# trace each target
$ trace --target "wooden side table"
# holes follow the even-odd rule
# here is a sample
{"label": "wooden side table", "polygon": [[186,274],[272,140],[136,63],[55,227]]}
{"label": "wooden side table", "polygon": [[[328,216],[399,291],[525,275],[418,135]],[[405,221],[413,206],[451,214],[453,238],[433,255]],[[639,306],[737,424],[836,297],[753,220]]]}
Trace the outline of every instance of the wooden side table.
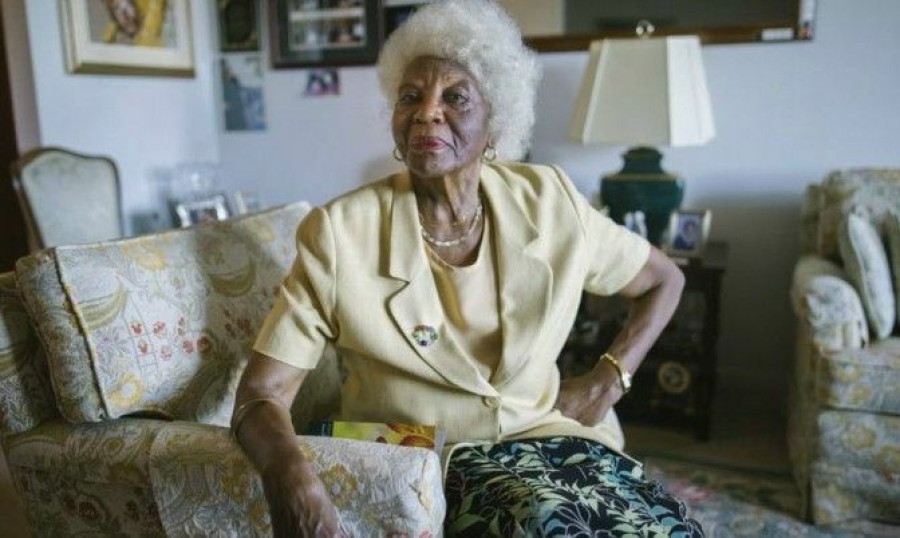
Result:
{"label": "wooden side table", "polygon": [[[672,319],[635,374],[633,388],[615,407],[623,422],[654,424],[692,430],[697,439],[709,440],[714,389],[715,391],[721,279],[727,266],[728,244],[713,241],[707,247],[702,258],[686,260],[681,266],[686,278],[686,283],[682,298]],[[576,324],[560,356],[559,365],[563,376],[576,375],[588,370],[608,347],[624,323],[628,305],[626,300],[593,296],[585,294]]]}

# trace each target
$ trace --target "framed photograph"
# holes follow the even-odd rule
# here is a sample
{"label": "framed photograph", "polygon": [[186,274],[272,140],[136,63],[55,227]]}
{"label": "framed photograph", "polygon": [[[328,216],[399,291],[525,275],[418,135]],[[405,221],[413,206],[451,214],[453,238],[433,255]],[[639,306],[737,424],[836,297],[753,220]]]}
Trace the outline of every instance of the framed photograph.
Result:
{"label": "framed photograph", "polygon": [[384,17],[385,30],[384,35],[386,39],[414,13],[424,4],[429,2],[429,0],[385,0]]}
{"label": "framed photograph", "polygon": [[234,191],[232,194],[232,207],[237,215],[242,215],[258,211],[262,209],[262,206],[259,193],[255,191]]}
{"label": "framed photograph", "polygon": [[222,101],[224,109],[224,127],[226,131],[264,131],[266,127],[265,104],[263,85],[263,61],[260,54],[256,53],[249,54],[233,54],[223,55],[220,61],[220,69],[222,80]]}
{"label": "framed photograph", "polygon": [[274,68],[299,67],[313,67],[372,64],[376,60],[383,33],[381,0],[274,0],[270,12],[271,57]]}
{"label": "framed photograph", "polygon": [[217,0],[217,13],[219,33],[220,51],[225,52],[259,51],[259,0]]}
{"label": "framed photograph", "polygon": [[340,95],[340,78],[338,69],[330,68],[326,69],[310,69],[306,71],[307,75],[307,82],[304,92],[304,96],[312,97],[334,95]]}
{"label": "framed photograph", "polygon": [[194,67],[189,6],[188,0],[150,1],[121,0],[61,0],[62,26],[68,72],[81,73],[194,76]]}
{"label": "framed photograph", "polygon": [[208,198],[196,200],[179,202],[175,203],[174,210],[177,217],[179,227],[184,228],[197,224],[205,222],[226,220],[230,216],[227,205],[226,199],[224,195],[220,194]]}
{"label": "framed photograph", "polygon": [[695,257],[701,256],[708,238],[711,221],[711,210],[678,210],[671,214],[667,231],[665,245],[666,252],[674,256]]}

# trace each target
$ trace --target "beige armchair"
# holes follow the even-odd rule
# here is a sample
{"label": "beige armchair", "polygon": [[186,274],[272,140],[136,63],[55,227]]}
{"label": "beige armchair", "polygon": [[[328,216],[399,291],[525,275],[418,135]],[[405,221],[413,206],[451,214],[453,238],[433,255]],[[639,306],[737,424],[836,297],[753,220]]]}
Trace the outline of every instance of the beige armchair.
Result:
{"label": "beige armchair", "polygon": [[858,520],[875,520],[900,523],[900,338],[896,330],[892,284],[879,231],[886,232],[886,224],[900,208],[900,170],[876,170],[860,169],[835,172],[820,184],[809,186],[803,216],[802,256],[795,268],[791,299],[798,318],[798,349],[790,397],[789,445],[795,478],[800,488],[808,514],[816,524],[829,525]]}
{"label": "beige armchair", "polygon": [[83,155],[61,148],[47,147],[32,150],[11,164],[11,175],[29,234],[32,250],[60,245],[86,243],[123,237],[118,173],[115,163],[107,157]]}
{"label": "beige armchair", "polygon": [[[52,248],[19,260],[15,274],[0,275],[0,435],[10,471],[35,533],[40,536],[78,535],[169,536],[267,536],[272,530],[258,475],[227,429],[237,384],[255,334],[270,306],[295,254],[292,234],[308,206],[296,204],[255,214],[166,233],[110,242]],[[417,537],[439,535],[445,511],[439,457],[430,450],[301,435],[298,439],[337,504],[344,528],[353,536],[383,536],[395,532]],[[340,380],[336,356],[327,353],[296,399],[294,418],[299,431],[308,421],[325,419],[337,405]]]}

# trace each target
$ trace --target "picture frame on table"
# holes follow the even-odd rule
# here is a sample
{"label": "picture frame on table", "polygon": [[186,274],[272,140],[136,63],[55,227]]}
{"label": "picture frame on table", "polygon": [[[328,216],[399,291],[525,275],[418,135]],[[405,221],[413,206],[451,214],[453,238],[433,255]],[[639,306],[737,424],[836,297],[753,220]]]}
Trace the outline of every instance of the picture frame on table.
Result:
{"label": "picture frame on table", "polygon": [[66,65],[70,73],[177,76],[194,77],[194,63],[189,0],[169,0],[165,2],[132,3],[125,0],[112,0],[101,2],[94,0],[60,0]]}
{"label": "picture frame on table", "polygon": [[219,47],[221,52],[241,52],[258,51],[260,47],[259,28],[259,0],[217,0],[217,14],[219,34]]}
{"label": "picture frame on table", "polygon": [[383,36],[383,13],[381,0],[274,0],[270,8],[269,21],[272,66],[276,68],[336,66],[373,64],[376,60]]}
{"label": "picture frame on table", "polygon": [[174,212],[177,219],[177,223],[180,228],[186,228],[193,225],[205,222],[218,221],[225,220],[231,216],[228,207],[225,195],[218,194],[205,198],[187,201],[182,201],[174,203]]}
{"label": "picture frame on table", "polygon": [[705,247],[708,240],[712,214],[710,210],[676,210],[670,216],[664,247],[665,252],[671,256],[691,258],[702,256]]}
{"label": "picture frame on table", "polygon": [[242,215],[262,210],[262,205],[259,193],[255,191],[245,191],[239,190],[231,193],[232,203],[232,207],[235,215]]}

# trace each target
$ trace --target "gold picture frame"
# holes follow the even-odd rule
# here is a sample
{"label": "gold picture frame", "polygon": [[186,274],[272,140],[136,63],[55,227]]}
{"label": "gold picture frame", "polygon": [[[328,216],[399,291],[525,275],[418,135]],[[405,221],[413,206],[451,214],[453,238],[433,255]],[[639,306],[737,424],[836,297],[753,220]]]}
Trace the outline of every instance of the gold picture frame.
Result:
{"label": "gold picture frame", "polygon": [[67,69],[72,73],[179,76],[194,77],[194,63],[189,0],[148,0],[144,2],[100,2],[96,0],[60,0],[60,8]]}

